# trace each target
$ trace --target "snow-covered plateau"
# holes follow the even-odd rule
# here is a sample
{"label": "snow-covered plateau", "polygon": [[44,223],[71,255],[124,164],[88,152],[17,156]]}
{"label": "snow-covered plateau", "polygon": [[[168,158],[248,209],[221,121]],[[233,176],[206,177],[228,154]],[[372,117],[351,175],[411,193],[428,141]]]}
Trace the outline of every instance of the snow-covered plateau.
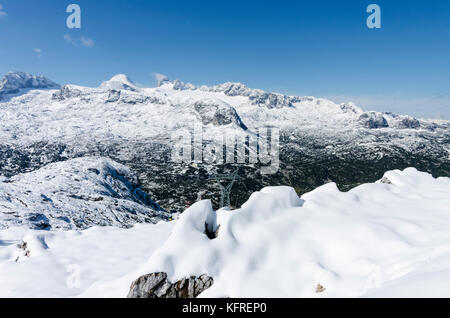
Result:
{"label": "snow-covered plateau", "polygon": [[[436,178],[412,168],[387,172],[380,181],[359,186],[347,192],[340,192],[334,183],[329,183],[299,197],[291,187],[267,187],[253,194],[240,209],[214,211],[209,200],[199,201],[184,212],[177,220],[155,224],[138,224],[129,229],[113,227],[95,227],[85,230],[53,231],[34,230],[23,226],[0,230],[0,297],[126,297],[133,281],[142,275],[164,271],[171,283],[186,277],[206,274],[214,279],[213,285],[202,293],[201,297],[450,297],[450,179],[445,177]],[[205,228],[217,233],[217,237],[211,240],[205,233]]]}

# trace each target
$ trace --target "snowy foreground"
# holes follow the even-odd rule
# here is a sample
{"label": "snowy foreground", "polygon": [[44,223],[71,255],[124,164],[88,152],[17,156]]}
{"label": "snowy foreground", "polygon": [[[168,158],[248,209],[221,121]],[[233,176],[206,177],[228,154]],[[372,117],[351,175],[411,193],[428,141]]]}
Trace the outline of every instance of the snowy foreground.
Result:
{"label": "snowy foreground", "polygon": [[[0,231],[0,297],[125,297],[133,281],[141,275],[161,271],[167,273],[172,282],[187,276],[206,274],[214,278],[214,285],[200,297],[435,297],[450,297],[450,178],[434,178],[430,175],[410,168],[403,171],[386,172],[383,182],[362,185],[346,193],[341,193],[333,183],[327,184],[299,198],[292,188],[284,187],[272,187],[253,194],[241,209],[213,211],[209,201],[198,202],[182,214],[178,220],[166,223],[136,225],[130,229],[110,227],[96,227],[81,231],[49,232],[16,227]],[[217,239],[211,240],[204,234],[205,223],[213,231],[220,225]],[[23,241],[28,242],[29,258],[16,246]],[[326,290],[316,294],[318,283]]]}

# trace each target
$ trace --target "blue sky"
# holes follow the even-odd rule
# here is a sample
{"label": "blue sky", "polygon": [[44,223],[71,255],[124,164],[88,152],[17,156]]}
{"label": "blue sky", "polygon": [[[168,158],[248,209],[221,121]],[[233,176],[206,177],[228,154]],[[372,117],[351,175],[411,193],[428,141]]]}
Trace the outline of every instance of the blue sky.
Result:
{"label": "blue sky", "polygon": [[[339,102],[351,100],[366,109],[391,111],[419,116],[450,118],[450,1],[353,0],[277,1],[229,0],[225,1],[73,0],[0,0],[0,73],[17,70],[44,75],[62,84],[67,83],[95,86],[117,73],[125,73],[141,85],[154,86],[152,73],[156,72],[196,84],[215,84],[227,81],[243,82],[249,86],[282,93],[328,97]],[[66,7],[72,3],[80,5],[82,12],[82,26],[80,30],[68,29],[66,25]],[[366,8],[371,2],[381,6],[382,29],[368,29]]]}

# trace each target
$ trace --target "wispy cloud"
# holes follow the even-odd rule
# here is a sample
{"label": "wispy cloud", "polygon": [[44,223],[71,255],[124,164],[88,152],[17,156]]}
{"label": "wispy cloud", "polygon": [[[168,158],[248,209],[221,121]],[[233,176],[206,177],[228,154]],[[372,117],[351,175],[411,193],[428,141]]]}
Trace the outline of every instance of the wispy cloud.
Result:
{"label": "wispy cloud", "polygon": [[33,50],[37,55],[37,56],[39,59],[42,55],[42,50],[39,48],[34,48]]}
{"label": "wispy cloud", "polygon": [[3,6],[4,5],[0,4],[0,17],[5,17],[7,14],[4,10]]}
{"label": "wispy cloud", "polygon": [[69,34],[65,34],[63,37],[66,43],[71,44],[75,46],[77,46],[81,45],[85,47],[91,47],[95,46],[95,41],[92,39],[85,37],[81,37],[80,39],[76,39],[72,38]]}
{"label": "wispy cloud", "polygon": [[166,75],[154,72],[153,74],[152,72],[152,74],[154,78],[157,82],[157,84],[159,87],[162,83],[163,82],[168,80],[169,79]]}
{"label": "wispy cloud", "polygon": [[73,39],[72,38],[69,34],[65,34],[64,37],[64,41],[65,39],[66,43],[72,44],[76,46],[77,46],[77,44],[75,40]]}
{"label": "wispy cloud", "polygon": [[81,44],[86,47],[93,47],[95,45],[95,41],[89,38],[83,37],[81,37]]}

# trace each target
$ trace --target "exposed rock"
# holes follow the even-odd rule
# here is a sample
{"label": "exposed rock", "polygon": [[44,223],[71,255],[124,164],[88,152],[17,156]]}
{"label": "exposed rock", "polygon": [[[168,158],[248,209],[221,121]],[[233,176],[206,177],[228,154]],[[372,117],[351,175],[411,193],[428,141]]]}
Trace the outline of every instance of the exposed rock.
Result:
{"label": "exposed rock", "polygon": [[384,115],[377,113],[373,112],[369,112],[361,115],[358,120],[362,125],[366,128],[372,129],[389,127],[387,120],[382,116]]}
{"label": "exposed rock", "polygon": [[219,232],[220,228],[220,225],[216,226],[216,227],[211,229],[211,226],[207,223],[205,221],[205,233],[210,240],[212,240],[218,237]]}
{"label": "exposed rock", "polygon": [[72,87],[68,85],[64,85],[60,90],[52,95],[52,100],[56,100],[61,101],[71,98],[76,97],[78,97],[82,95],[82,92],[79,90]]}
{"label": "exposed rock", "polygon": [[392,183],[387,177],[383,177],[380,181],[380,183],[388,184],[392,184]]}
{"label": "exposed rock", "polygon": [[241,83],[237,83],[227,82],[222,84],[210,87],[206,86],[202,86],[200,89],[205,91],[216,92],[223,92],[225,95],[230,96],[248,96],[252,93],[252,89]]}
{"label": "exposed rock", "polygon": [[205,290],[209,288],[213,285],[214,279],[204,274],[199,277],[193,276],[181,280],[174,283],[169,282],[167,278],[167,274],[163,272],[153,273],[142,276],[132,283],[128,297],[129,298],[195,298]]}
{"label": "exposed rock", "polygon": [[107,103],[111,103],[116,102],[120,99],[120,91],[114,90],[109,90],[107,99],[106,100]]}
{"label": "exposed rock", "polygon": [[321,285],[322,284],[317,284],[316,289],[316,293],[322,293],[326,291],[326,288]]}
{"label": "exposed rock", "polygon": [[133,105],[138,104],[145,104],[149,102],[150,101],[150,97],[141,95],[134,95],[136,94],[130,95],[125,95],[123,93],[121,99],[120,97],[120,102]]}
{"label": "exposed rock", "polygon": [[350,102],[348,103],[343,103],[339,105],[339,106],[343,112],[348,113],[352,113],[356,114],[362,112],[362,110],[354,104]]}
{"label": "exposed rock", "polygon": [[277,108],[289,107],[293,107],[291,100],[291,98],[285,95],[272,93],[268,93],[264,92],[265,93],[258,92],[258,93],[254,95],[250,95],[249,98],[253,105],[264,106],[270,109]]}
{"label": "exposed rock", "polygon": [[236,111],[233,107],[229,105],[224,102],[217,100],[208,99],[199,101],[194,104],[194,108],[197,114],[197,115],[204,125],[208,125],[212,123],[215,126],[221,126],[228,125],[233,123],[245,130],[247,130],[247,128],[240,118]]}
{"label": "exposed rock", "polygon": [[405,116],[404,118],[400,120],[398,124],[398,128],[408,128],[413,129],[418,128],[420,127],[420,123],[417,119]]}

